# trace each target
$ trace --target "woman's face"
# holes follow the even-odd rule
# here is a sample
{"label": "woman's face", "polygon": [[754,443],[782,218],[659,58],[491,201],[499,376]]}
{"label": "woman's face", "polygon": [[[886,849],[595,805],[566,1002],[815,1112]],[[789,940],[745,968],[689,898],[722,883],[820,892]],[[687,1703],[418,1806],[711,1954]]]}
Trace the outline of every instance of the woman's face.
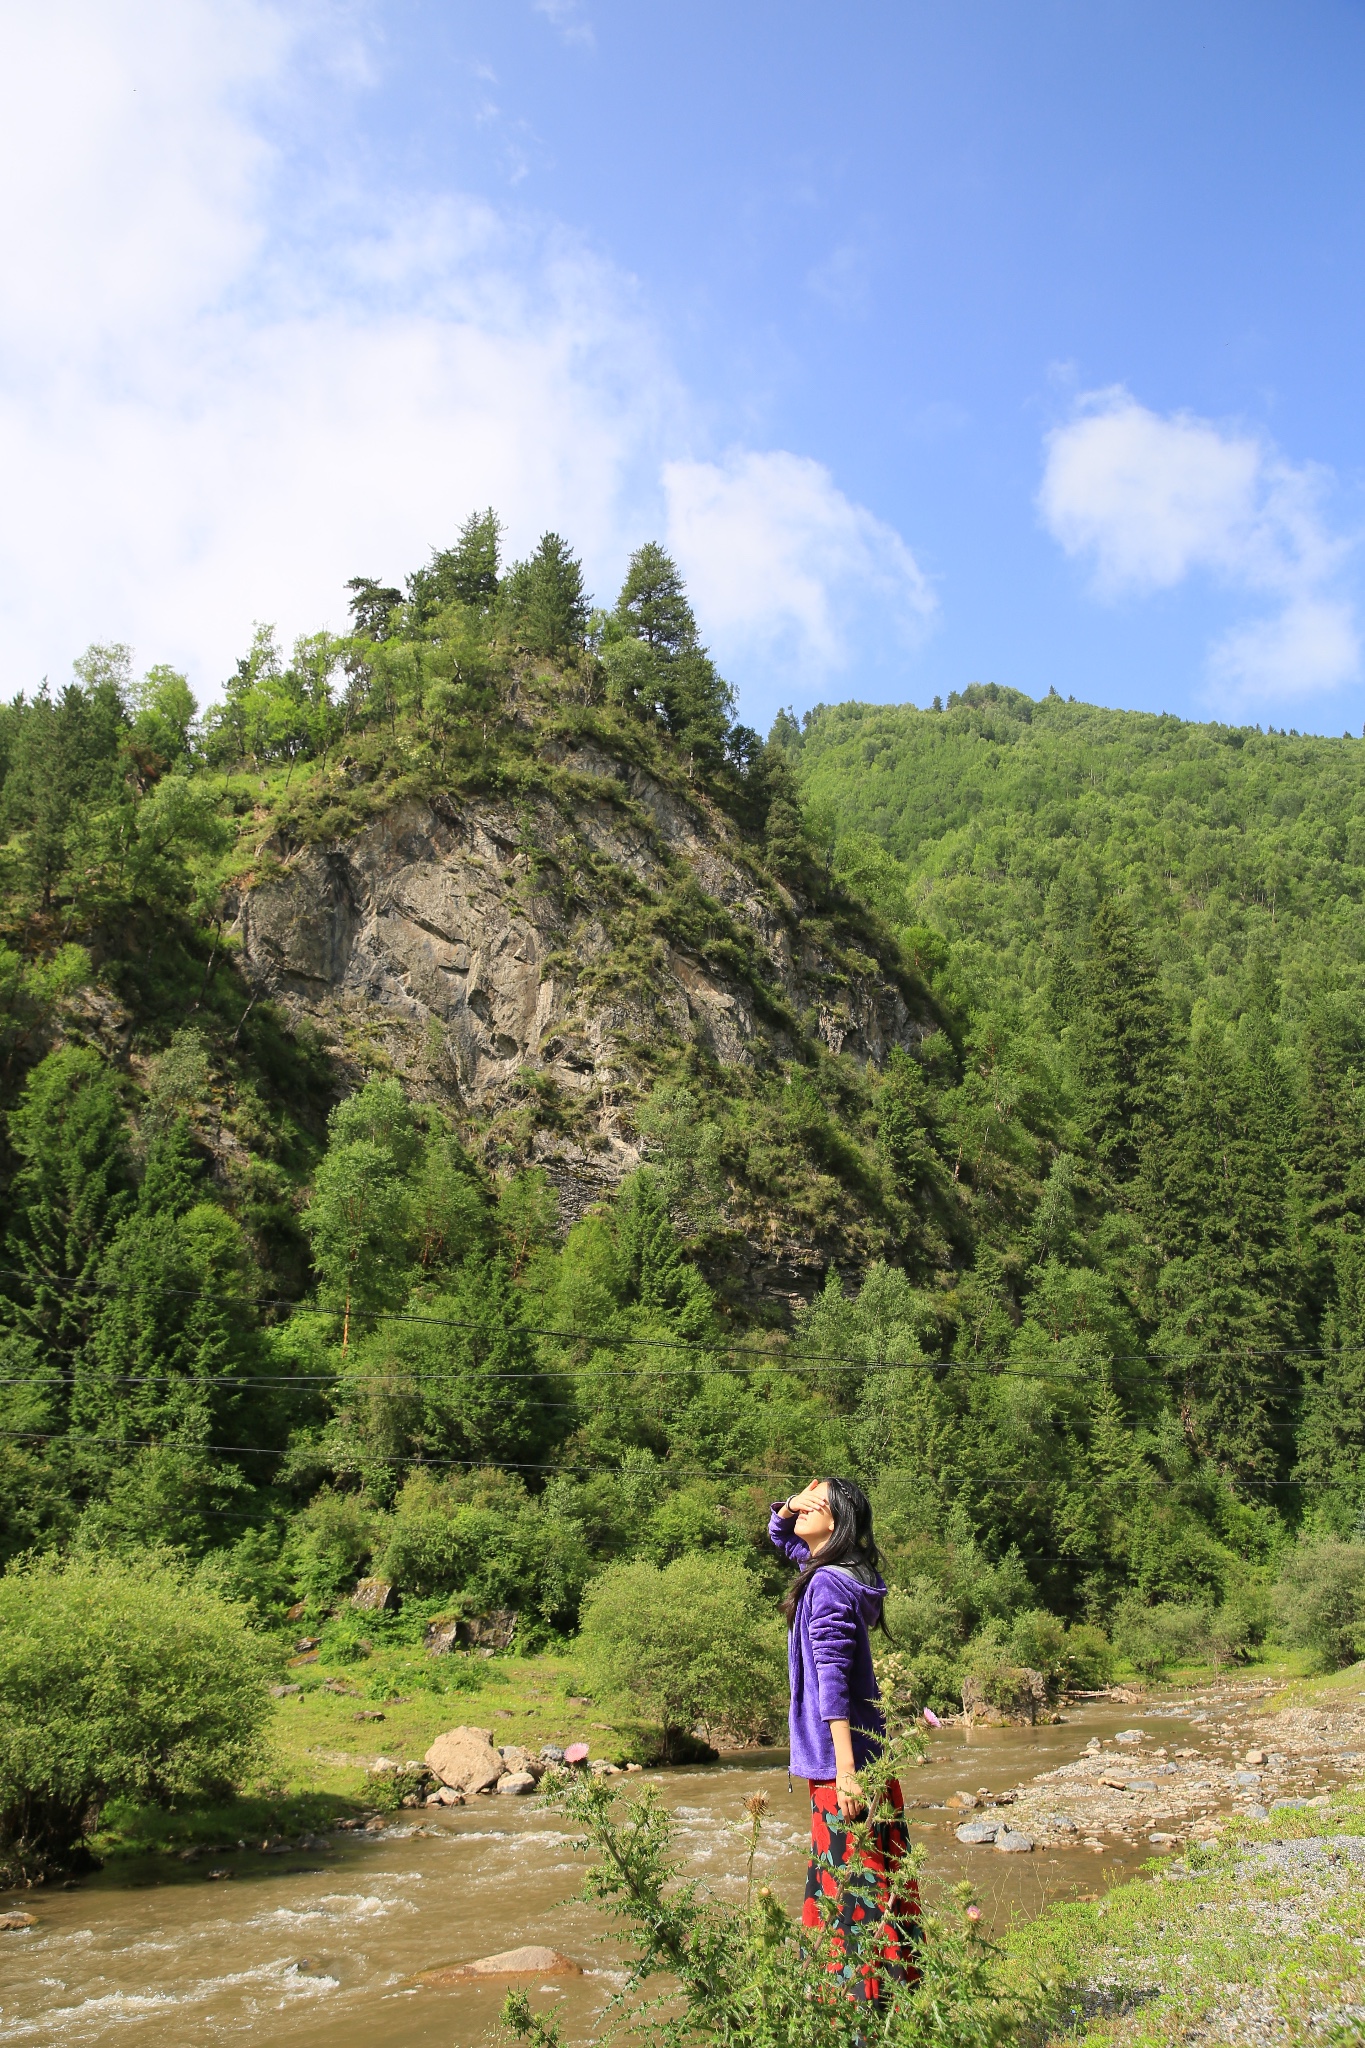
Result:
{"label": "woman's face", "polygon": [[834,1528],[834,1518],[829,1506],[827,1485],[821,1481],[811,1483],[799,1497],[799,1510],[794,1523],[795,1532],[806,1544],[813,1554],[827,1541]]}

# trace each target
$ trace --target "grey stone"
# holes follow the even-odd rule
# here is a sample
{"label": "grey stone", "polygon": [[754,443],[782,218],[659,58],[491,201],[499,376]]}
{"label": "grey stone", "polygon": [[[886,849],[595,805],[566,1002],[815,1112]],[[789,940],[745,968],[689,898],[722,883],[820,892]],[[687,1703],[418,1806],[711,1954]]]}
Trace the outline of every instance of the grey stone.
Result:
{"label": "grey stone", "polygon": [[497,1782],[496,1791],[501,1795],[521,1796],[535,1791],[537,1782],[535,1775],[530,1770],[519,1770],[502,1775]]}
{"label": "grey stone", "polygon": [[378,1577],[366,1577],[359,1580],[350,1598],[351,1607],[364,1611],[384,1612],[396,1609],[398,1602],[395,1590],[390,1583]]}
{"label": "grey stone", "polygon": [[997,1851],[1007,1853],[1028,1853],[1034,1850],[1034,1842],[1032,1838],[1022,1833],[1003,1828],[995,1836],[994,1847]]}
{"label": "grey stone", "polygon": [[983,1820],[963,1823],[955,1831],[956,1839],[970,1846],[981,1846],[993,1843],[1001,1829],[1001,1823]]}

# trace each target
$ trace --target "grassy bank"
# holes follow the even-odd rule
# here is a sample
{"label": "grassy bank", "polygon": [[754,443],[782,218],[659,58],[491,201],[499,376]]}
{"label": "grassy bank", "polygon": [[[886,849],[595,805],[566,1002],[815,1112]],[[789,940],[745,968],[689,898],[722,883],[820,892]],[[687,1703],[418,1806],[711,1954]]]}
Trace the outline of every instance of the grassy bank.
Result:
{"label": "grassy bank", "polygon": [[[1006,1950],[1017,1965],[1063,1986],[1063,2018],[1050,2038],[1055,2042],[1121,2044],[1121,2048],[1212,2043],[1354,2043],[1365,2039],[1365,1789],[1341,1788],[1321,1804],[1284,1808],[1262,1821],[1230,1820],[1218,1838],[1111,1890],[1100,1901],[1053,1906],[1009,1936]],[[1267,1713],[1289,1707],[1354,1705],[1365,1693],[1365,1668],[1358,1666],[1332,1680],[1294,1683],[1262,1708]]]}
{"label": "grassy bank", "polygon": [[377,1759],[420,1759],[438,1734],[460,1723],[488,1727],[499,1746],[514,1743],[535,1750],[548,1743],[587,1742],[592,1754],[620,1762],[650,1755],[650,1730],[601,1709],[581,1693],[573,1660],[552,1654],[428,1657],[375,1616],[360,1635],[349,1616],[324,1626],[316,1658],[283,1664],[280,1683],[299,1687],[276,1700],[270,1737],[276,1763],[268,1779],[240,1798],[218,1805],[166,1809],[111,1805],[93,1847],[103,1859],[159,1851],[175,1853],[192,1846],[304,1835],[383,1808],[387,1787],[368,1773]]}

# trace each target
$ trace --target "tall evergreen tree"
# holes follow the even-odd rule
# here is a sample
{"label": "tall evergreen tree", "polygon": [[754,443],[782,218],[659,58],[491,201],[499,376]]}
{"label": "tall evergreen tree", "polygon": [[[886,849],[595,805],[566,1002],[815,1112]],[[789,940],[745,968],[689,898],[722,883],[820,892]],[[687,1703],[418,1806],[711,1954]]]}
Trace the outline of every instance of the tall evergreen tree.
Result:
{"label": "tall evergreen tree", "polygon": [[512,631],[530,650],[551,657],[562,656],[581,644],[588,623],[589,605],[583,581],[581,565],[562,536],[549,531],[543,535],[533,556],[511,568],[502,588],[502,599]]}
{"label": "tall evergreen tree", "polygon": [[23,1279],[8,1282],[15,1295],[12,1311],[19,1329],[36,1340],[52,1364],[69,1373],[81,1355],[98,1312],[98,1284],[103,1257],[133,1202],[133,1178],[125,1118],[112,1074],[91,1048],[64,1048],[49,1054],[30,1076],[9,1122],[10,1143],[20,1163],[10,1189],[10,1218],[6,1241],[8,1262]]}
{"label": "tall evergreen tree", "polygon": [[1090,953],[1084,965],[1080,999],[1070,1033],[1084,1092],[1084,1116],[1098,1157],[1120,1181],[1131,1180],[1137,1171],[1144,1143],[1164,1126],[1168,1112],[1172,1074],[1171,1019],[1155,968],[1124,907],[1112,900],[1102,904],[1090,925]]}
{"label": "tall evergreen tree", "polygon": [[492,508],[469,514],[453,548],[433,551],[429,564],[408,577],[410,622],[419,627],[451,604],[459,603],[479,612],[488,612],[499,594],[502,524]]}
{"label": "tall evergreen tree", "polygon": [[1365,1509],[1365,1237],[1340,1236],[1336,1246],[1334,1297],[1322,1321],[1322,1356],[1310,1362],[1306,1370],[1302,1416],[1298,1432],[1298,1461],[1295,1474],[1315,1507],[1341,1536],[1353,1534]]}
{"label": "tall evergreen tree", "polygon": [[1287,1166],[1258,1110],[1253,1077],[1219,1031],[1206,1027],[1196,1032],[1167,1132],[1146,1148],[1141,1203],[1149,1239],[1159,1263],[1157,1348],[1177,1394],[1189,1441],[1232,1473],[1272,1477],[1288,1449],[1287,1432],[1297,1384],[1290,1355],[1298,1344],[1298,1289],[1290,1239]]}

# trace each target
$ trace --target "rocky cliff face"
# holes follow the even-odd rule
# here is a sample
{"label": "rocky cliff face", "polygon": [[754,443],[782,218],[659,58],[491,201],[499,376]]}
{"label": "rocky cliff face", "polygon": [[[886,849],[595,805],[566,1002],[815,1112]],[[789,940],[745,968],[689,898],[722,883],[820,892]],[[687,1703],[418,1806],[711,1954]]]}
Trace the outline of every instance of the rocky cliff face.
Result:
{"label": "rocky cliff face", "polygon": [[[724,1066],[762,1066],[796,1051],[800,1037],[818,1036],[834,1052],[880,1066],[893,1045],[912,1046],[934,1023],[893,976],[841,944],[838,932],[803,918],[800,905],[749,856],[733,824],[701,798],[689,802],[641,771],[585,747],[559,754],[567,795],[522,801],[446,796],[406,801],[341,845],[303,848],[237,902],[244,973],[296,1015],[311,1018],[346,1067],[391,1066],[422,1097],[446,1100],[483,1125],[519,1103],[524,1146],[550,1170],[571,1215],[640,1162],[630,1106],[659,1075],[661,1059],[692,1042]],[[536,1103],[560,1106],[538,1118]]]}

